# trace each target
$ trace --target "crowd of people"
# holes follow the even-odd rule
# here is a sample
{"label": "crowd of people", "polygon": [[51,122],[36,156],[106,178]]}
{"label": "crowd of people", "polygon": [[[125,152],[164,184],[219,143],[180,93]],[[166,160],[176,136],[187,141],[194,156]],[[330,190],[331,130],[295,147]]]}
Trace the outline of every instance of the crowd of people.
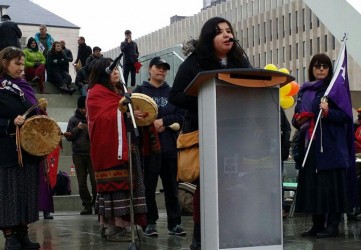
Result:
{"label": "crowd of people", "polygon": [[[78,39],[78,52],[74,65],[77,69],[76,84],[80,94],[74,114],[69,120],[64,137],[72,143],[72,156],[78,180],[80,198],[84,207],[80,214],[85,215],[97,213],[102,237],[109,241],[131,241],[132,212],[134,216],[134,223],[142,227],[146,236],[158,237],[157,224],[159,217],[155,194],[158,178],[162,180],[167,217],[167,228],[170,235],[185,236],[186,232],[182,225],[178,193],[176,140],[181,126],[183,134],[198,130],[198,98],[184,93],[185,89],[200,72],[212,70],[252,67],[243,49],[234,42],[235,36],[231,23],[223,17],[212,17],[204,23],[197,40],[193,40],[192,49],[177,71],[172,87],[165,81],[170,64],[160,57],[154,57],[148,65],[149,79],[134,89],[133,93],[144,95],[152,99],[157,109],[157,117],[148,124],[141,124],[138,128],[131,123],[135,120],[142,121],[150,114],[140,107],[128,108],[131,102],[127,88],[128,75],[131,74],[131,86],[135,86],[135,64],[138,60],[139,53],[137,45],[132,39],[130,30],[125,30],[125,39],[120,46],[124,56],[124,71],[125,83],[121,82],[121,74],[111,58],[104,58],[98,45],[92,49],[85,42],[84,36]],[[71,51],[66,48],[64,40],[54,42],[45,25],[40,25],[40,31],[30,38],[25,49],[21,50],[19,40],[21,33],[8,15],[3,15],[0,33],[13,29],[12,39],[1,39],[0,64],[0,180],[0,200],[3,206],[0,212],[0,227],[6,239],[5,249],[39,249],[40,244],[29,239],[27,226],[39,219],[39,178],[46,176],[43,158],[29,154],[17,146],[16,131],[25,121],[24,113],[37,102],[34,91],[28,81],[36,82],[40,92],[44,92],[45,71],[49,81],[53,83],[64,93],[72,94],[76,91],[71,86],[72,79],[69,73],[69,64],[74,60]],[[352,168],[349,161],[353,156],[347,150],[350,144],[345,135],[353,121],[335,104],[334,100],[322,98],[332,78],[333,70],[331,59],[326,54],[318,54],[313,56],[309,65],[309,82],[305,82],[300,90],[291,124],[300,132],[303,148],[309,141],[318,112],[322,111],[322,122],[318,128],[305,165],[299,168],[296,211],[312,215],[313,226],[301,236],[324,238],[338,236],[341,214],[350,212],[356,205],[350,195],[353,181]],[[193,232],[190,250],[202,249],[201,234],[200,178],[193,183],[197,185],[193,198]],[[50,206],[41,210],[48,219],[54,207]],[[41,109],[35,109],[27,117],[41,114]],[[24,168],[19,166],[18,154],[20,149]],[[87,181],[89,175],[91,182],[91,193],[88,189]],[[178,129],[171,127],[175,123],[179,123]],[[288,125],[287,134],[288,142],[290,130]],[[287,118],[282,110],[283,120]],[[323,152],[319,150],[322,144]]]}
{"label": "crowd of people", "polygon": [[[72,51],[65,47],[65,40],[55,40],[51,34],[47,30],[46,25],[39,25],[39,32],[36,32],[33,37],[29,38],[24,49],[25,55],[25,67],[24,76],[27,81],[36,87],[39,93],[45,93],[45,82],[50,82],[59,89],[61,93],[71,95],[77,90],[72,87],[72,78],[69,72],[69,64],[73,62],[73,56]],[[93,54],[91,47],[85,43],[85,38],[80,36],[78,40],[78,52],[74,64],[77,74],[75,83],[82,95],[86,95],[86,86],[84,87],[86,81],[90,75],[84,71],[85,66],[90,64],[93,59],[102,56],[100,53],[101,49],[96,45],[93,49]],[[16,23],[12,21],[9,15],[5,14],[1,16],[0,34],[1,38],[0,43],[0,50],[10,46],[21,48],[20,38],[22,37],[22,32]],[[82,72],[78,74],[79,69],[82,69]],[[76,79],[81,78],[81,81]]]}

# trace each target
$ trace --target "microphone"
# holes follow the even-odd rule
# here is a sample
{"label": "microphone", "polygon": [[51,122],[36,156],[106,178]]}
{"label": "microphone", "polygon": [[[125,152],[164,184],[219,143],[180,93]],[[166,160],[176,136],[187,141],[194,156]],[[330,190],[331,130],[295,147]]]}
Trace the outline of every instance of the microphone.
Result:
{"label": "microphone", "polygon": [[238,39],[234,38],[229,38],[229,42],[235,42],[238,46],[239,47],[243,50],[243,53],[249,63],[249,58],[242,46],[240,44]]}
{"label": "microphone", "polygon": [[113,70],[116,66],[119,61],[123,55],[123,53],[121,53],[112,63],[110,66],[105,69],[105,71],[107,74],[111,74]]}

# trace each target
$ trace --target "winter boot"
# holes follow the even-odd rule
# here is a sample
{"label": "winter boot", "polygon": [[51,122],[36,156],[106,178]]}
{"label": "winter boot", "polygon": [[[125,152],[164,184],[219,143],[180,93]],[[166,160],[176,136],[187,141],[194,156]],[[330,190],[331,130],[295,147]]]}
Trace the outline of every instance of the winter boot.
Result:
{"label": "winter boot", "polygon": [[22,246],[20,242],[17,238],[14,231],[11,229],[7,229],[2,231],[6,240],[5,243],[5,250],[22,250]]}
{"label": "winter boot", "polygon": [[34,242],[30,241],[28,234],[28,227],[26,226],[19,226],[17,230],[16,231],[16,237],[21,244],[23,250],[24,249],[38,249],[40,248],[40,244],[38,242]]}

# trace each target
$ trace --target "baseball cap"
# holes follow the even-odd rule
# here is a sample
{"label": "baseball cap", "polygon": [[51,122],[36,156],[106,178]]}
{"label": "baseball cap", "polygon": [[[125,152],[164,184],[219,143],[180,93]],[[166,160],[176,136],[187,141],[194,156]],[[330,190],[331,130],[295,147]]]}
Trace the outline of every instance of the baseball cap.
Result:
{"label": "baseball cap", "polygon": [[150,61],[149,66],[150,69],[153,65],[162,65],[162,64],[166,66],[167,70],[170,70],[170,65],[163,59],[159,57],[155,57]]}

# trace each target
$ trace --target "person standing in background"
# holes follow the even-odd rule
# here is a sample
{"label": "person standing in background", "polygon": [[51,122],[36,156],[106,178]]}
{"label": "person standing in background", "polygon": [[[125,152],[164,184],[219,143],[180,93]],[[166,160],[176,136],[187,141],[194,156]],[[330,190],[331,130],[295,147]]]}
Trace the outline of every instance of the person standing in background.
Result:
{"label": "person standing in background", "polygon": [[[174,80],[171,92],[170,91],[169,101],[180,108],[185,109],[184,125],[182,131],[184,134],[198,130],[198,102],[197,97],[186,95],[184,91],[198,73],[207,70],[213,70],[227,68],[250,68],[251,66],[243,50],[235,43],[228,40],[235,37],[231,23],[227,20],[221,17],[214,17],[205,22],[201,30],[198,41],[194,41],[190,54],[180,66]],[[191,250],[201,250],[201,230],[200,207],[200,197],[199,178],[194,182],[197,186],[193,199],[193,218],[194,222],[193,237],[190,247]]]}
{"label": "person standing in background", "polygon": [[[337,106],[334,100],[330,98],[327,100],[323,98],[326,91],[333,77],[333,68],[331,60],[327,54],[316,54],[312,58],[309,64],[308,71],[309,82],[305,82],[301,87],[298,96],[292,120],[292,125],[299,131],[302,144],[305,152],[310,140],[313,132],[314,136],[304,167],[302,164],[305,156],[301,157],[300,162],[295,161],[299,171],[298,180],[296,206],[296,210],[303,213],[312,215],[312,227],[300,235],[303,237],[311,237],[324,238],[335,237],[339,235],[339,227],[341,220],[341,214],[352,212],[352,206],[350,184],[355,181],[348,177],[348,171],[351,171],[353,167],[350,162],[355,162],[355,155],[350,155],[348,150],[353,142],[347,138],[348,127],[353,128],[353,121],[345,111]],[[314,126],[320,110],[322,115],[318,127]]]}
{"label": "person standing in background", "polygon": [[[149,64],[149,81],[144,81],[142,85],[137,86],[132,93],[142,93],[152,98],[157,105],[158,109],[157,119],[151,125],[143,127],[143,138],[159,137],[160,145],[160,152],[150,145],[144,143],[143,147],[148,148],[143,150],[144,164],[144,180],[147,206],[148,210],[147,217],[147,225],[144,230],[145,236],[159,236],[156,227],[156,223],[159,218],[158,210],[155,195],[159,176],[162,181],[164,192],[165,205],[167,214],[167,226],[170,235],[182,236],[187,234],[181,224],[181,211],[178,196],[177,165],[177,153],[176,142],[179,131],[173,130],[170,125],[178,123],[180,127],[183,123],[183,113],[180,109],[168,102],[168,98],[171,88],[165,80],[167,72],[171,66],[163,59],[159,57],[154,57]],[[143,110],[135,110],[136,115],[143,117]],[[144,152],[149,152],[146,156]]]}
{"label": "person standing in background", "polygon": [[21,31],[16,23],[12,22],[10,16],[6,14],[5,14],[1,16],[0,31],[0,51],[5,48],[9,46],[12,46],[16,47],[21,48],[20,40],[18,40],[22,37],[22,33]]}
{"label": "person standing in background", "polygon": [[53,37],[48,33],[47,34],[47,29],[46,25],[40,25],[39,30],[41,32],[37,32],[34,37],[38,45],[39,49],[43,54],[46,59],[47,57],[48,51],[50,50],[54,41]]}
{"label": "person standing in background", "polygon": [[[281,107],[280,106],[280,110],[281,130],[281,173],[283,174],[284,165],[284,161],[286,161],[289,157],[290,143],[291,127],[290,123],[287,118],[286,114],[283,108]],[[286,206],[286,205],[284,201],[284,193],[282,190],[282,217],[285,218],[287,217]]]}
{"label": "person standing in background", "polygon": [[131,86],[135,86],[136,80],[136,69],[134,64],[138,61],[139,53],[137,43],[132,40],[132,33],[130,30],[126,30],[125,33],[125,40],[121,43],[120,47],[122,52],[124,53],[123,56],[123,71],[125,83],[126,86],[128,86],[128,80],[129,72],[131,75]]}
{"label": "person standing in background", "polygon": [[[78,182],[79,193],[84,209],[80,211],[80,215],[85,215],[92,214],[92,208],[94,207],[97,193],[96,188],[96,184],[94,172],[90,156],[90,143],[88,130],[86,116],[86,96],[79,96],[77,103],[77,108],[74,115],[70,118],[68,123],[67,130],[64,134],[67,140],[72,142],[72,150],[73,154],[72,156]],[[92,195],[90,193],[88,187],[87,180],[88,174],[90,178]]]}
{"label": "person standing in background", "polygon": [[[69,62],[72,62],[73,61],[73,57],[72,53],[70,49],[66,48],[65,44],[66,46],[66,44],[64,40],[60,40],[61,47],[65,54],[68,59]],[[67,72],[69,73],[69,66],[68,64],[68,68]]]}
{"label": "person standing in background", "polygon": [[[40,164],[39,177],[40,177],[39,182],[39,211],[42,211],[44,219],[50,220],[55,218],[49,213],[54,213],[54,205],[52,192],[50,183],[49,172],[51,168],[51,164],[55,164],[58,165],[59,157],[53,157],[55,151],[60,150],[60,144],[53,152],[46,156],[42,157]],[[46,110],[47,106],[47,102],[45,98],[39,98],[38,102],[42,104],[38,108],[41,115],[49,116],[48,115]]]}
{"label": "person standing in background", "polygon": [[78,39],[78,50],[77,57],[73,65],[76,67],[76,72],[77,72],[83,67],[86,65],[86,61],[88,57],[92,54],[92,50],[91,47],[86,44],[85,39],[84,37],[80,36]]}

